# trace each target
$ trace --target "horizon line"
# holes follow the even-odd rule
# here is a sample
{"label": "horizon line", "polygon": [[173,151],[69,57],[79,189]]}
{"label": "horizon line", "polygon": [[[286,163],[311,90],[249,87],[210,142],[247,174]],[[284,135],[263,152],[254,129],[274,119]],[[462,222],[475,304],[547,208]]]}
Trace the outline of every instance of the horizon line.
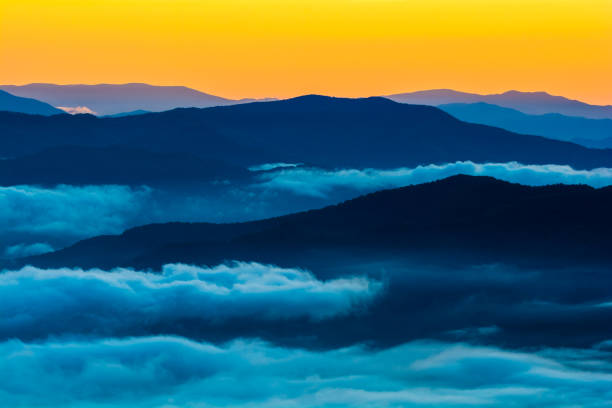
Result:
{"label": "horizon line", "polygon": [[304,91],[306,92],[283,97],[279,96],[265,96],[261,97],[245,96],[237,99],[203,91],[199,89],[185,85],[162,85],[143,82],[129,82],[113,83],[109,82],[87,83],[65,83],[43,82],[28,82],[19,84],[0,84],[0,87],[10,86],[23,87],[33,85],[72,86],[102,86],[107,85],[112,86],[143,85],[164,88],[183,88],[188,89],[208,95],[232,101],[273,99],[284,100],[309,95],[315,95],[328,96],[340,98],[356,99],[374,97],[386,97],[423,92],[440,91],[447,91],[478,96],[492,96],[501,95],[514,92],[524,94],[543,94],[554,97],[560,97],[572,101],[583,103],[591,106],[602,107],[611,107],[612,103],[608,104],[594,104],[581,99],[576,99],[562,95],[554,94],[547,91],[537,90],[528,90],[508,89],[503,91],[488,93],[484,93],[465,91],[445,87],[439,88],[420,89],[388,93],[354,96],[336,95]]}

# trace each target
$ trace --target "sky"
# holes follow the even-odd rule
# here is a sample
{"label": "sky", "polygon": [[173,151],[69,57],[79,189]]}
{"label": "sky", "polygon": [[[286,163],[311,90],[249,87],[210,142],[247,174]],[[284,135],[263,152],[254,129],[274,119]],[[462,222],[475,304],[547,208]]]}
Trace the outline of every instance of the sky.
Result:
{"label": "sky", "polygon": [[[234,408],[443,407],[558,407],[568,403],[587,408],[600,408],[612,402],[612,280],[606,260],[581,257],[572,262],[543,257],[527,258],[484,250],[476,254],[458,247],[432,254],[371,248],[315,245],[308,240],[282,242],[290,222],[261,242],[261,254],[251,251],[252,235],[229,237],[223,228],[208,228],[196,238],[243,259],[218,265],[185,264],[201,243],[176,244],[139,254],[117,250],[101,263],[140,263],[142,268],[91,269],[26,267],[0,271],[0,399],[6,406],[37,408]],[[0,84],[142,82],[160,85],[183,85],[224,97],[288,97],[309,93],[354,97],[443,88],[482,93],[541,90],[597,104],[612,104],[612,0],[0,0]],[[234,222],[317,208],[377,190],[423,183],[458,174],[489,176],[526,185],[585,184],[597,187],[612,185],[612,168],[581,170],[556,164],[484,163],[464,161],[405,168],[323,169],[288,163],[265,163],[251,168],[252,177],[197,186],[55,185],[0,186],[0,265],[12,265],[10,258],[46,253],[94,235],[117,234],[133,226],[167,221]],[[520,233],[499,230],[488,238],[526,248]],[[121,242],[151,244],[146,228],[123,235]],[[152,269],[143,267],[174,255],[184,259]],[[487,226],[464,236],[484,243]],[[452,243],[452,233],[442,227],[439,239]],[[70,258],[70,250],[63,254],[73,262],[97,263],[96,259]],[[278,265],[252,262],[248,257],[278,260]],[[117,240],[106,237],[96,241],[111,249]],[[445,189],[424,187],[424,194],[441,194]],[[406,245],[419,240],[419,223]],[[587,228],[600,207],[594,202],[595,215],[584,217]],[[245,244],[226,251],[232,240]],[[472,211],[460,203],[458,215]],[[363,224],[376,235],[375,222]],[[424,249],[434,232],[426,231]],[[588,187],[574,187],[574,192],[587,192]]]}
{"label": "sky", "polygon": [[612,70],[612,1],[605,0],[299,0],[0,0],[0,81],[4,84],[24,84],[33,82],[70,83],[112,83],[143,82],[161,85],[183,85],[226,97],[289,97],[307,93],[315,93],[354,97],[395,93],[436,88],[446,88],[483,93],[491,93],[514,89],[525,91],[541,90],[597,104],[612,104],[612,82],[608,78]]}

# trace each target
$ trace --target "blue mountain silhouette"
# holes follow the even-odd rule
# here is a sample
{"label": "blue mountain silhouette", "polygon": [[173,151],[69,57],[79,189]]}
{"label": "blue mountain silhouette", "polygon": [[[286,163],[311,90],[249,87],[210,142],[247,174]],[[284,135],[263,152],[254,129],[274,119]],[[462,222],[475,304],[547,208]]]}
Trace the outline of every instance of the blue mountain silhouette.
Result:
{"label": "blue mountain silhouette", "polygon": [[612,119],[591,119],[579,117],[567,116],[555,113],[539,115],[528,115],[514,109],[506,108],[495,105],[480,102],[471,104],[454,104],[438,105],[439,108],[461,120],[468,122],[500,127],[517,133],[538,135],[554,139],[569,141],[597,148],[612,147]]}
{"label": "blue mountain silhouette", "polygon": [[18,112],[23,113],[39,115],[50,115],[63,114],[63,111],[48,104],[35,99],[19,97],[4,91],[0,90],[0,111]]}
{"label": "blue mountain silhouette", "polygon": [[456,103],[471,103],[484,102],[518,110],[524,113],[533,114],[559,113],[564,115],[585,117],[596,119],[608,118],[612,120],[612,106],[593,105],[559,96],[551,95],[545,92],[530,92],[510,91],[499,94],[484,95],[454,91],[449,89],[438,89],[391,95],[387,97],[398,102],[416,104],[437,105]]}
{"label": "blue mountain silhouette", "polygon": [[112,115],[140,110],[153,111],[162,111],[182,107],[205,107],[225,105],[248,102],[253,100],[232,100],[208,94],[184,86],[157,86],[140,83],[117,84],[77,85],[61,85],[36,83],[21,86],[9,85],[1,85],[0,89],[21,96],[39,99],[55,106],[70,107],[86,107],[100,115]]}
{"label": "blue mountain silhouette", "polygon": [[120,146],[160,153],[188,153],[204,158],[216,157],[230,164],[243,167],[274,162],[306,163],[325,168],[349,167],[391,168],[468,160],[479,162],[501,162],[516,161],[528,164],[567,164],[580,169],[612,166],[612,150],[589,149],[572,143],[513,133],[499,128],[463,122],[435,107],[402,104],[383,98],[347,99],[310,95],[282,101],[255,103],[203,109],[178,109],[165,112],[115,118],[99,118],[89,115],[43,117],[12,113],[0,113],[0,130],[4,136],[0,141],[0,156],[15,157],[36,153],[49,148],[67,145],[97,147]]}

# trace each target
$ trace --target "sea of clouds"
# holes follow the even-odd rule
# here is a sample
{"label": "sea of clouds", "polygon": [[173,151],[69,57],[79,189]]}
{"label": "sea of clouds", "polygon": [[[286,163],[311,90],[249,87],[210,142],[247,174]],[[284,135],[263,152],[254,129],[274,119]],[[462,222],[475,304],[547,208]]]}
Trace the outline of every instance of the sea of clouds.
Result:
{"label": "sea of clouds", "polygon": [[237,262],[230,264],[211,267],[177,264],[164,265],[160,272],[146,272],[127,269],[104,270],[58,269],[42,269],[30,267],[0,273],[0,339],[17,338],[41,338],[71,334],[83,336],[112,336],[128,332],[135,327],[145,331],[160,327],[171,327],[175,322],[186,321],[220,322],[233,318],[260,320],[282,320],[303,318],[318,320],[349,313],[369,303],[382,289],[382,283],[361,277],[351,277],[322,281],[306,270],[281,268],[270,265]]}
{"label": "sea of clouds", "polygon": [[256,179],[248,184],[231,184],[216,186],[214,190],[171,190],[155,189],[145,186],[100,185],[80,186],[61,185],[50,187],[24,185],[0,188],[0,205],[4,210],[0,215],[0,246],[4,247],[0,254],[8,258],[40,254],[55,248],[60,248],[81,239],[104,234],[117,234],[134,226],[157,222],[181,221],[222,222],[237,222],[272,217],[332,204],[370,192],[433,181],[459,174],[494,177],[503,180],[534,186],[563,183],[568,184],[584,184],[596,187],[612,186],[612,169],[575,170],[568,166],[554,165],[524,165],[517,163],[474,163],[470,161],[385,170],[379,169],[347,169],[327,170],[288,163],[272,163],[252,167]]}
{"label": "sea of clouds", "polygon": [[103,339],[88,341],[52,341],[32,343],[11,340],[0,343],[0,400],[12,407],[156,407],[163,408],[240,407],[496,407],[558,407],[563,406],[606,407],[612,399],[611,351],[602,346],[589,350],[564,349],[560,350],[543,349],[531,352],[506,350],[499,348],[427,341],[410,342],[385,350],[374,350],[358,345],[346,348],[320,351],[281,347],[255,340],[238,340],[222,345],[197,342],[180,337],[148,336],[139,338]]}
{"label": "sea of clouds", "polygon": [[0,206],[3,210],[0,214],[0,229],[5,233],[18,233],[22,232],[70,235],[77,237],[120,232],[134,220],[139,218],[144,205],[151,196],[151,189],[146,187],[134,188],[126,186],[110,185],[78,186],[60,185],[52,188],[24,185],[25,186],[0,187]]}
{"label": "sea of clouds", "polygon": [[284,168],[258,175],[260,182],[259,187],[278,190],[285,190],[297,194],[324,197],[339,189],[347,189],[364,192],[405,186],[429,182],[460,174],[476,176],[488,176],[507,181],[526,185],[537,186],[553,184],[585,184],[594,187],[601,187],[612,185],[612,168],[601,168],[590,170],[577,170],[565,165],[526,165],[514,162],[504,163],[476,163],[468,161],[454,163],[422,165],[414,168],[380,169],[345,169],[329,170],[307,167]]}

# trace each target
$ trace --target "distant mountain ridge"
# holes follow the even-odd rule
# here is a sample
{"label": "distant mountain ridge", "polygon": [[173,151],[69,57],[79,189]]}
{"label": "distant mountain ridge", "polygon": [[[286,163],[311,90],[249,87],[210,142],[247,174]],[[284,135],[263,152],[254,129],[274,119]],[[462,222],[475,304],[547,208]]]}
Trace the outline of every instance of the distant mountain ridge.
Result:
{"label": "distant mountain ridge", "polygon": [[64,114],[65,112],[48,104],[35,99],[22,97],[0,90],[0,111],[16,112],[30,114],[43,115],[50,116],[48,115]]}
{"label": "distant mountain ridge", "polygon": [[502,107],[482,102],[475,103],[461,103],[438,105],[439,108],[459,119],[468,122],[500,127],[517,133],[538,135],[553,139],[569,141],[595,148],[612,148],[612,119],[591,119],[580,117],[567,116],[556,113],[551,113],[540,115],[529,115],[514,109]]}
{"label": "distant mountain ridge", "polygon": [[252,103],[202,109],[185,109],[116,118],[99,118],[89,115],[40,117],[11,113],[0,113],[0,156],[15,157],[36,153],[49,148],[67,145],[97,147],[120,146],[160,153],[189,153],[203,158],[218,157],[232,165],[245,167],[266,163],[309,163],[313,166],[327,168],[392,168],[461,161],[488,162],[502,162],[515,161],[526,164],[565,164],[580,170],[612,166],[612,150],[596,150],[570,143],[508,132],[502,129],[463,122],[435,107],[396,103],[386,98],[348,99],[310,95],[287,100],[262,103]]}
{"label": "distant mountain ridge", "polygon": [[253,101],[252,99],[232,100],[208,94],[183,86],[157,86],[140,83],[116,84],[78,85],[62,85],[37,83],[20,86],[12,85],[0,85],[0,89],[19,96],[38,99],[57,107],[85,107],[99,115],[113,115],[141,110],[158,112],[181,107],[206,107],[228,105]]}
{"label": "distant mountain ridge", "polygon": [[483,95],[456,91],[448,89],[439,89],[389,95],[387,97],[397,102],[413,104],[437,105],[460,103],[472,103],[483,102],[517,110],[524,113],[537,115],[551,113],[557,113],[570,116],[577,116],[595,119],[612,119],[612,105],[593,105],[559,96],[551,95],[545,92],[531,92],[509,91],[499,94]]}
{"label": "distant mountain ridge", "polygon": [[[158,112],[183,107],[195,107],[199,108],[228,105],[258,101],[270,101],[274,98],[233,100],[205,93],[183,86],[159,86],[142,83],[112,84],[98,84],[94,85],[78,84],[62,85],[42,83],[34,83],[25,85],[0,85],[0,89],[17,96],[36,99],[56,107],[62,107],[70,110],[83,111],[89,110],[100,116],[107,116],[130,113],[136,111],[145,111]],[[551,95],[545,92],[531,92],[509,91],[499,94],[482,95],[445,89],[437,89],[389,95],[384,96],[400,103],[421,104],[436,106],[444,104],[484,102],[518,110],[524,113],[538,115],[552,113],[598,119],[607,118],[612,120],[612,106],[593,105],[560,96]]]}

